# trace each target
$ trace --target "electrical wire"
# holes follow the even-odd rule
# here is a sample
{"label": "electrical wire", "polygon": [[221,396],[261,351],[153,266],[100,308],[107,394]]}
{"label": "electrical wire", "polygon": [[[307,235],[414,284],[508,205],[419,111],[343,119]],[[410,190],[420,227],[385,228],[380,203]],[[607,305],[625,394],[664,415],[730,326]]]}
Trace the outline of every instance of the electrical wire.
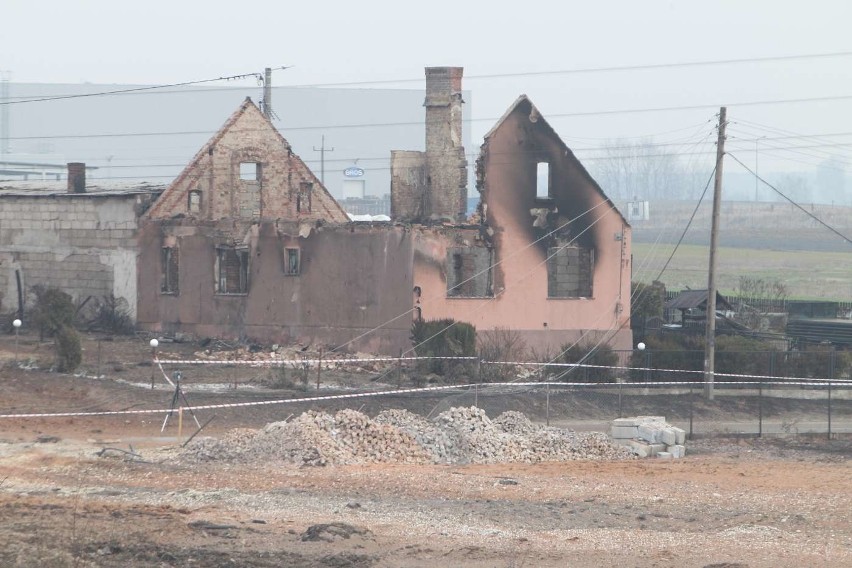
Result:
{"label": "electrical wire", "polygon": [[747,166],[732,153],[726,153],[728,155],[753,175],[760,181],[769,187],[784,199],[790,203],[815,221],[848,243],[852,245],[852,240],[833,227],[829,225],[815,215],[807,211],[807,210],[760,176],[750,168]]}
{"label": "electrical wire", "polygon": [[708,190],[711,181],[712,181],[718,166],[717,164],[713,169],[710,175],[702,193],[679,239],[672,252],[661,270],[655,279],[655,280],[659,281],[677,251],[690,227]]}
{"label": "electrical wire", "polygon": [[[563,75],[653,70],[692,67],[731,65],[750,63],[764,63],[768,62],[834,58],[852,56],[852,51],[839,51],[819,53],[707,60],[612,66],[556,70],[528,71],[505,73],[475,74],[464,76],[465,81],[527,77],[541,77]],[[12,104],[93,96],[114,95],[163,88],[185,86],[222,80],[251,77],[263,78],[259,72],[227,77],[122,90],[110,91],[88,95],[64,95],[53,97],[27,99],[0,104]],[[426,77],[389,79],[283,85],[279,88],[354,87],[372,85],[385,85],[407,83],[424,83]],[[273,70],[290,68],[282,66]],[[220,88],[211,90],[225,90]]]}
{"label": "electrical wire", "polygon": [[[703,110],[718,108],[719,104],[708,104],[620,109],[559,113],[548,113],[547,118],[550,122],[555,119],[597,116],[694,110]],[[167,135],[171,136],[186,135],[215,135],[215,131],[203,130],[205,131],[183,131],[161,132],[76,134],[20,137],[10,137],[9,140],[48,139],[66,139],[120,137],[141,137]],[[419,121],[336,124],[314,125],[287,127],[284,132],[299,131],[364,128],[380,128],[410,126],[423,126],[423,120]],[[753,106],[810,102],[823,102],[835,100],[852,100],[852,95],[838,95],[833,96],[736,102],[728,103],[729,107],[742,106]],[[500,117],[464,118],[462,123],[485,122],[496,122]]]}
{"label": "electrical wire", "polygon": [[[228,81],[248,78],[253,77],[261,81],[265,80],[263,74],[258,72],[252,72],[237,75],[167,84],[135,87],[90,93],[71,94],[32,98],[24,98],[10,97],[6,100],[0,101],[0,105],[11,105],[38,102],[43,102],[114,95],[145,92],[167,88],[180,87],[222,81]],[[290,67],[283,66],[272,69],[275,70],[282,70]],[[7,100],[9,99],[19,99],[17,100]]]}

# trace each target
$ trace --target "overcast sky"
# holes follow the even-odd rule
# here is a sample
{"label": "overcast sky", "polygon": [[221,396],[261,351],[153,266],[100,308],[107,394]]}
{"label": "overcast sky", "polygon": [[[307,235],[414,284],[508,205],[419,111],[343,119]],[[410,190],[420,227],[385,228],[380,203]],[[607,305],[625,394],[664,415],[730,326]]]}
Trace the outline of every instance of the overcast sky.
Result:
{"label": "overcast sky", "polygon": [[[472,90],[475,137],[479,137],[520,93],[527,93],[567,142],[574,147],[595,146],[608,138],[656,135],[656,141],[694,144],[711,135],[713,118],[721,104],[728,105],[732,150],[753,158],[755,137],[768,136],[767,147],[810,143],[813,147],[790,153],[766,151],[766,167],[808,169],[833,154],[844,160],[852,151],[852,135],[775,141],[768,127],[812,135],[852,133],[852,55],[727,64],[533,75],[529,73],[693,62],[852,52],[852,1],[735,0],[702,2],[642,0],[485,2],[436,0],[413,2],[382,0],[303,2],[269,1],[244,2],[152,0],[131,3],[112,0],[2,0],[0,7],[0,69],[11,74],[12,82],[164,84],[260,71],[265,67],[294,66],[274,74],[275,86],[405,80],[375,86],[422,88],[423,66],[456,65],[465,67],[465,88]],[[608,112],[686,106],[701,108],[652,112]],[[741,104],[746,103],[819,98],[825,99],[783,104]],[[504,78],[476,78],[494,74],[514,74]]]}

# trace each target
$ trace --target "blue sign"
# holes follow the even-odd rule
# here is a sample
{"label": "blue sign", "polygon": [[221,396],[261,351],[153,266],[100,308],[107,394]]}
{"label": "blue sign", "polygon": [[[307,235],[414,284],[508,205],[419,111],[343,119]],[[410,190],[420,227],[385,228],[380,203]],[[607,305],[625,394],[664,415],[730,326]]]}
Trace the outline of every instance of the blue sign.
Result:
{"label": "blue sign", "polygon": [[344,170],[344,177],[360,177],[364,176],[364,169],[355,166],[351,166]]}

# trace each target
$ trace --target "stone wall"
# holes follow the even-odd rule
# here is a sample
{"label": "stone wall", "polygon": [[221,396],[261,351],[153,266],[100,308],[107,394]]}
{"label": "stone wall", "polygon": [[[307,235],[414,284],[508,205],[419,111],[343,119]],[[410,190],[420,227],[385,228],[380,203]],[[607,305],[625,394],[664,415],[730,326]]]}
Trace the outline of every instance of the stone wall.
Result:
{"label": "stone wall", "polygon": [[[247,99],[200,151],[151,208],[147,217],[162,219],[185,216],[201,221],[227,219],[284,219],[311,222],[320,221],[342,223],[349,221],[347,215],[323,186],[321,182],[292,149],[290,145],[252,102]],[[200,203],[195,211],[190,204],[193,194]]]}

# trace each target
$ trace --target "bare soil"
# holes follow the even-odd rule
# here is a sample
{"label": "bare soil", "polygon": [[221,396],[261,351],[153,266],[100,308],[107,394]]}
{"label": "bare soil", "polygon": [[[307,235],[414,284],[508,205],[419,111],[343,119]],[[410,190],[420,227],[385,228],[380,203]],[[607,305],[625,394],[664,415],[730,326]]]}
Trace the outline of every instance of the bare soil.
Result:
{"label": "bare soil", "polygon": [[[687,457],[676,461],[646,460],[454,466],[367,465],[316,468],[274,464],[247,466],[219,463],[187,465],[175,459],[177,429],[173,419],[161,435],[162,414],[0,419],[0,566],[223,566],[293,566],[370,567],[374,566],[573,567],[612,566],[781,567],[852,566],[852,442],[848,437],[705,438],[687,441]],[[21,369],[7,363],[0,371],[0,413],[162,408],[172,394],[156,376],[157,389],[144,386],[152,370],[146,338],[101,343],[101,379]],[[309,408],[305,406],[251,407],[251,412],[217,411],[205,434],[218,434],[237,426],[257,426]],[[26,335],[19,342],[18,357],[45,368],[51,348]],[[294,392],[243,385],[228,392],[228,400],[288,397]],[[543,421],[541,404],[524,397],[490,397],[487,404],[523,407],[533,420]],[[340,393],[353,386],[376,387],[377,369],[356,378],[324,376]],[[438,404],[435,399],[408,399],[410,409],[426,414]],[[93,370],[97,336],[85,338],[85,367]],[[13,338],[0,337],[0,358],[14,358]],[[216,400],[222,392],[192,391],[192,400]],[[172,354],[193,354],[199,345],[169,345]],[[225,371],[204,374],[210,384],[223,383]],[[251,375],[243,370],[230,374],[243,379]],[[184,422],[184,436],[194,430]]]}

